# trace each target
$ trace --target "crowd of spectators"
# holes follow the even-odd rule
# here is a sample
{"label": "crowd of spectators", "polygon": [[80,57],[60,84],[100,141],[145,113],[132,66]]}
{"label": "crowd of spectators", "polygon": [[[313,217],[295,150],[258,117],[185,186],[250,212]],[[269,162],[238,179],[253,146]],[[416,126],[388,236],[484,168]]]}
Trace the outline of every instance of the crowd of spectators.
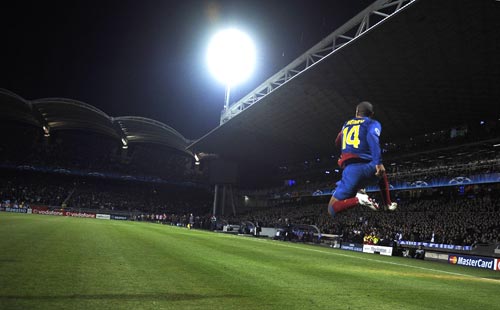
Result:
{"label": "crowd of spectators", "polygon": [[[171,180],[207,180],[193,168],[192,160],[158,146],[136,145],[124,151],[120,145],[89,133],[60,132],[45,138],[32,128],[20,126],[14,135],[0,141],[0,164],[11,168],[24,165],[96,172],[103,178],[80,177],[73,173],[63,174],[11,171],[0,177],[0,203],[4,206],[26,208],[32,205],[44,205],[78,211],[97,210],[104,212],[125,212],[134,220],[211,229],[217,228],[219,222],[238,224],[249,220],[261,227],[282,227],[296,224],[317,226],[322,233],[341,235],[345,238],[363,240],[363,236],[370,235],[377,240],[390,240],[399,239],[461,245],[496,242],[500,241],[500,204],[498,183],[493,185],[474,186],[457,194],[456,188],[427,190],[429,194],[420,195],[418,189],[399,194],[397,212],[374,212],[360,207],[340,214],[333,218],[327,214],[325,196],[308,200],[292,199],[273,201],[274,207],[258,208],[242,214],[215,219],[210,213],[212,195],[208,188],[186,187],[171,184],[143,183],[112,179],[108,174],[136,175],[149,175]],[[436,178],[500,173],[500,148],[470,140],[466,129],[464,134],[452,138],[442,132],[429,137],[422,137],[425,147],[415,139],[408,145],[386,144],[385,163],[391,182],[429,181]],[[297,181],[281,187],[244,191],[239,194],[272,201],[275,193],[311,191],[326,188],[333,189],[342,172],[336,168],[336,155],[279,168],[278,178]],[[489,138],[490,132],[482,138]],[[408,152],[402,156],[400,151]]]}
{"label": "crowd of spectators", "polygon": [[144,214],[150,216],[154,214],[195,212],[199,214],[209,211],[211,194],[206,188],[186,187],[104,179],[98,178],[79,178],[71,176],[25,172],[11,172],[0,178],[0,201],[5,206],[29,207],[31,205],[42,205],[76,211],[97,211],[107,213],[126,213],[131,215]]}
{"label": "crowd of spectators", "polygon": [[99,209],[109,211],[118,210],[134,212],[134,213],[146,211],[157,214],[174,211],[191,212],[198,212],[209,208],[210,194],[206,189],[173,187],[164,185],[160,186],[153,184],[139,184],[135,182],[108,182],[100,180],[100,181],[84,182],[80,182],[76,184],[74,192],[68,202],[68,206],[74,209]]}
{"label": "crowd of spectators", "polygon": [[62,205],[68,194],[68,188],[61,184],[50,182],[46,182],[44,177],[34,175],[29,178],[25,178],[21,181],[17,178],[0,178],[0,201],[4,206],[21,207],[28,207],[32,205],[51,205],[58,206]]}
{"label": "crowd of spectators", "polygon": [[389,166],[388,171],[388,177],[394,182],[413,182],[418,180],[429,181],[439,178],[451,178],[460,176],[469,177],[476,175],[490,174],[500,172],[500,151],[487,154],[476,154],[475,158],[467,157],[461,157],[451,158],[452,162],[451,164],[441,159],[435,160],[431,162],[414,161],[410,164],[404,165],[397,165]]}
{"label": "crowd of spectators", "polygon": [[[318,227],[322,233],[341,235],[347,240],[361,239],[369,233],[380,240],[393,240],[398,239],[460,245],[500,242],[500,188],[498,184],[476,185],[403,192],[397,194],[399,206],[395,212],[374,212],[366,208],[359,207],[339,214],[334,218],[328,215],[324,198],[316,197],[316,201],[292,200],[274,207],[255,209],[237,216],[218,217],[218,223],[238,224],[249,221],[261,227],[283,227],[295,225],[313,225]],[[109,213],[118,212],[128,213],[134,220],[171,224],[206,229],[214,229],[214,219],[210,216],[211,195],[206,189],[159,187],[154,184],[139,184],[96,179],[75,179],[69,176],[56,178],[52,175],[28,173],[21,174],[17,173],[0,179],[0,200],[2,206],[17,207],[28,207],[32,205],[48,205],[75,211],[96,210]]]}
{"label": "crowd of spectators", "polygon": [[[449,180],[459,177],[473,178],[479,176],[485,177],[489,176],[500,178],[500,147],[494,147],[491,143],[484,145],[474,145],[456,147],[445,150],[426,151],[428,152],[393,156],[388,156],[385,161],[385,165],[390,183],[401,186],[412,186],[419,182],[427,182]],[[278,187],[245,191],[244,194],[250,196],[265,196],[272,197],[278,194],[305,193],[310,194],[317,190],[334,189],[336,182],[341,178],[341,170],[337,167],[335,155],[331,158],[324,158],[299,164],[294,167],[281,167],[281,175],[284,180],[293,180],[293,182],[287,182],[283,185]]]}
{"label": "crowd of spectators", "polygon": [[395,240],[422,241],[447,244],[464,245],[471,245],[482,243],[500,242],[500,196],[497,192],[498,184],[473,188],[465,192],[457,192],[456,188],[445,190],[430,190],[427,194],[416,197],[412,194],[398,199],[399,206],[396,212],[374,212],[366,208],[359,207],[339,214],[334,218],[328,215],[326,208],[326,203],[303,203],[297,202],[275,207],[252,211],[236,217],[227,217],[228,222],[235,223],[251,221],[262,226],[281,227],[288,225],[299,224],[316,225],[323,233],[341,235],[347,239],[362,242],[364,236],[372,234],[381,240]]}
{"label": "crowd of spectators", "polygon": [[215,230],[222,228],[221,225],[217,226],[215,217],[208,213],[203,213],[200,209],[200,216],[195,213],[188,213],[180,211],[176,213],[143,213],[137,214],[132,217],[132,220],[142,222],[147,222],[168,225],[182,227],[186,227],[190,229],[194,229]]}

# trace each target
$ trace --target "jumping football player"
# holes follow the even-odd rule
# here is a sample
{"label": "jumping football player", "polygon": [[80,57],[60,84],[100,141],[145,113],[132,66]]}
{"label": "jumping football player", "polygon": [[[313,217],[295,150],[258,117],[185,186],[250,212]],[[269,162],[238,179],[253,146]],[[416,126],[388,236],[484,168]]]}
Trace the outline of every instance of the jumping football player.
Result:
{"label": "jumping football player", "polygon": [[377,212],[381,206],[364,193],[358,192],[367,186],[377,184],[379,185],[382,198],[382,206],[387,209],[392,211],[397,208],[397,203],[391,202],[387,177],[381,156],[381,149],[379,143],[379,139],[381,132],[381,124],[377,121],[371,118],[374,114],[373,109],[373,105],[367,101],[363,101],[356,106],[356,117],[345,122],[335,141],[337,146],[341,148],[341,156],[338,162],[339,166],[343,169],[342,178],[337,184],[337,186],[330,200],[328,207],[328,212],[333,216],[337,213],[356,206],[361,205],[366,206]]}

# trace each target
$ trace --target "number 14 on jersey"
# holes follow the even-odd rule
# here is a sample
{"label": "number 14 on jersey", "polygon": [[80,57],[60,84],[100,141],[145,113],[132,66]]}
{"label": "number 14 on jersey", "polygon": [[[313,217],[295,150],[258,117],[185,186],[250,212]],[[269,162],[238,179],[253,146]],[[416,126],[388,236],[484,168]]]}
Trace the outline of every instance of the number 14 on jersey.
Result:
{"label": "number 14 on jersey", "polygon": [[345,127],[342,132],[342,148],[343,150],[349,145],[355,148],[358,148],[360,143],[359,136],[359,131],[360,125],[355,125],[351,127]]}

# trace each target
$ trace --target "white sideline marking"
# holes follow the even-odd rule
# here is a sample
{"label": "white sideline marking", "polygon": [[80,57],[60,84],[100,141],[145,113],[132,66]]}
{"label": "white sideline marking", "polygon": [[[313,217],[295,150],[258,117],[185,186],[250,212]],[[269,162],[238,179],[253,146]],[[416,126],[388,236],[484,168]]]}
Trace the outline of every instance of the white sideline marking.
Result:
{"label": "white sideline marking", "polygon": [[[358,256],[354,256],[342,253],[338,253],[333,251],[324,251],[317,249],[313,249],[309,247],[299,247],[282,243],[281,241],[262,239],[247,238],[244,240],[248,240],[262,242],[272,242],[276,245],[281,245],[279,246],[285,247],[302,250],[315,252],[332,255],[352,258],[386,264],[399,266],[403,267],[407,267],[429,271],[458,276],[474,278],[489,281],[500,284],[499,280],[481,277],[472,275],[446,271],[442,270],[423,267],[404,264],[400,263],[385,261],[364,257]],[[220,236],[238,237],[238,236],[222,234]]]}

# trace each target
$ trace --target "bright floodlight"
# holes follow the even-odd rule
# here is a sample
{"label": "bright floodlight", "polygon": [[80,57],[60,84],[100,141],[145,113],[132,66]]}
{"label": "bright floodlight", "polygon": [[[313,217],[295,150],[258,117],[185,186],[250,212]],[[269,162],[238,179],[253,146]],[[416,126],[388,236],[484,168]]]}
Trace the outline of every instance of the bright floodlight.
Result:
{"label": "bright floodlight", "polygon": [[242,82],[249,77],[253,70],[255,63],[255,48],[250,38],[245,34],[235,29],[227,29],[216,34],[212,39],[209,44],[207,56],[208,66],[210,70],[217,80],[223,83],[228,87],[235,85]]}

